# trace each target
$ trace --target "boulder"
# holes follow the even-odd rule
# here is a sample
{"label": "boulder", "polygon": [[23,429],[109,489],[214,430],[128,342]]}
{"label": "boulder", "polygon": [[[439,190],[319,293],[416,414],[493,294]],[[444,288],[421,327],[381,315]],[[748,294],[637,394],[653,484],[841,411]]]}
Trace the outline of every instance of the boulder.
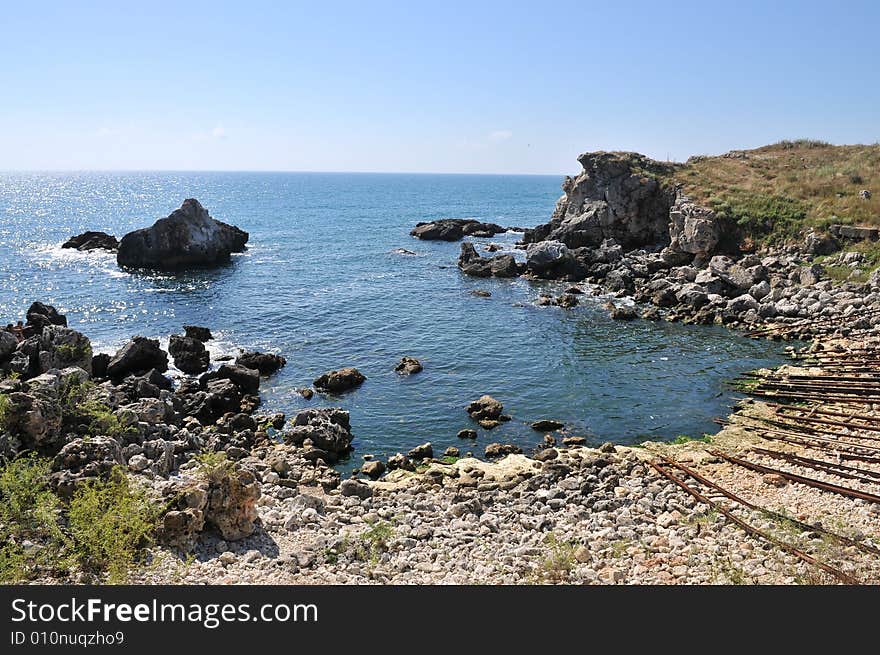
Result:
{"label": "boulder", "polygon": [[415,471],[415,464],[407,457],[401,453],[397,453],[389,457],[387,461],[387,467],[389,471],[398,469],[402,470],[411,471]]}
{"label": "boulder", "polygon": [[418,359],[408,356],[404,356],[394,369],[399,375],[409,375],[421,372],[423,370],[423,366]]}
{"label": "boulder", "polygon": [[559,241],[548,240],[528,245],[526,253],[526,269],[540,277],[551,278],[562,277],[575,273],[578,269],[578,263],[573,254],[565,244]]}
{"label": "boulder", "polygon": [[507,444],[493,443],[486,446],[484,453],[486,458],[499,458],[511,454],[518,454],[522,453],[521,448],[512,444]]}
{"label": "boulder", "polygon": [[799,281],[802,286],[811,286],[817,284],[821,279],[824,273],[824,268],[818,264],[813,264],[812,266],[801,268],[799,274]]}
{"label": "boulder", "polygon": [[207,371],[210,365],[210,356],[202,341],[179,335],[171,335],[169,345],[169,351],[176,367],[186,374],[198,374]]}
{"label": "boulder", "polygon": [[33,332],[37,334],[46,326],[50,325],[67,326],[67,321],[66,316],[61,314],[53,307],[40,302],[34,302],[29,308],[26,313],[26,324],[31,327]]}
{"label": "boulder", "polygon": [[564,427],[563,423],[559,421],[546,419],[536,421],[531,424],[532,429],[541,432],[548,432],[558,430]]}
{"label": "boulder", "polygon": [[355,368],[351,367],[341,369],[327,372],[315,379],[313,384],[316,388],[335,393],[346,391],[359,386],[366,380],[366,377]]}
{"label": "boulder", "polygon": [[324,408],[300,411],[292,420],[290,426],[283,434],[284,441],[301,447],[308,439],[313,447],[326,453],[330,464],[350,451],[353,438],[350,427],[350,417],[348,412],[339,408]]}
{"label": "boulder", "polygon": [[721,225],[713,210],[693,204],[686,196],[679,194],[669,214],[669,233],[670,241],[669,248],[674,251],[692,254],[705,260],[709,258],[718,245],[721,239]]}
{"label": "boulder", "polygon": [[497,224],[485,223],[470,219],[442,219],[437,221],[421,222],[409,233],[415,237],[425,240],[457,241],[468,235],[484,237],[490,237],[507,230]]}
{"label": "boulder", "polygon": [[260,484],[250,471],[230,465],[213,472],[209,476],[209,485],[204,513],[206,523],[215,527],[226,541],[240,540],[253,534],[258,516],[256,504],[261,495]]}
{"label": "boulder", "polygon": [[50,485],[63,498],[70,499],[79,485],[88,478],[106,478],[116,466],[126,466],[120,444],[114,439],[104,436],[93,436],[84,438],[77,437],[65,445],[55,457],[52,464],[53,471],[50,475]]}
{"label": "boulder", "polygon": [[135,336],[112,357],[107,367],[107,375],[114,379],[120,379],[130,374],[141,375],[154,369],[160,372],[168,370],[168,354],[160,348],[158,340]]}
{"label": "boulder", "polygon": [[152,227],[140,229],[125,235],[120,242],[116,261],[122,267],[170,270],[193,267],[212,266],[227,261],[232,253],[244,251],[249,235],[238,228],[213,219],[205,208],[196,199],[186,199],[180,208],[167,217],[156,222]]}
{"label": "boulder", "polygon": [[286,365],[286,359],[280,355],[253,351],[243,353],[236,358],[236,365],[247,368],[257,370],[260,375],[267,376],[273,374]]}
{"label": "boulder", "polygon": [[19,343],[19,342],[15,335],[5,330],[0,330],[0,363],[8,361],[17,348]]}
{"label": "boulder", "polygon": [[224,379],[231,381],[243,394],[257,394],[259,389],[260,381],[259,371],[234,364],[222,364],[217,370],[204,374],[200,379],[200,383],[204,386],[209,382],[213,380]]}
{"label": "boulder", "polygon": [[487,420],[498,420],[503,412],[503,404],[492,397],[488,395],[484,395],[472,402],[467,406],[466,410],[472,419],[476,421]]}
{"label": "boulder", "polygon": [[361,467],[361,472],[369,477],[370,479],[375,480],[379,478],[386,471],[386,467],[385,463],[379,460],[367,461]]}
{"label": "boulder", "polygon": [[213,340],[213,336],[209,328],[191,325],[184,325],[184,329],[186,337],[200,341],[205,342]]}
{"label": "boulder", "polygon": [[415,461],[433,458],[433,448],[431,442],[427,442],[412,449],[407,453],[408,457]]}
{"label": "boulder", "polygon": [[112,251],[118,250],[119,243],[116,237],[107,233],[98,231],[88,231],[78,235],[70,237],[61,247],[64,249],[74,249],[82,251],[87,251],[101,249]]}
{"label": "boulder", "polygon": [[372,490],[369,485],[359,480],[353,479],[346,479],[341,482],[339,486],[340,494],[345,497],[355,497],[364,500],[372,496]]}

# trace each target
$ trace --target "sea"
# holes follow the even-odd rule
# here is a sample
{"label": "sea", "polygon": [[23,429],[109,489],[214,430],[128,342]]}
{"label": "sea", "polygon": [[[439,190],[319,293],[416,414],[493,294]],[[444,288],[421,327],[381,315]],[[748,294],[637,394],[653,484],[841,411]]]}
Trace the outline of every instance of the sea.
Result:
{"label": "sea", "polygon": [[[335,406],[350,410],[355,452],[341,467],[355,467],[365,454],[387,456],[429,441],[438,455],[451,446],[480,455],[489,442],[513,443],[528,451],[544,440],[529,424],[543,418],[564,422],[564,435],[585,437],[590,444],[668,440],[718,431],[713,418],[726,414],[737,393],[728,382],[742,372],[784,361],[781,344],[752,340],[725,328],[643,321],[615,322],[601,306],[608,298],[586,294],[574,309],[536,306],[539,295],[562,293],[567,283],[466,277],[456,267],[459,243],[419,241],[408,234],[417,222],[443,218],[470,218],[516,227],[530,227],[548,221],[560,192],[561,176],[454,175],[338,173],[40,172],[0,174],[0,322],[20,320],[35,299],[55,306],[68,317],[69,325],[91,337],[95,351],[112,353],[135,334],[160,339],[163,345],[186,324],[209,326],[217,339],[208,344],[213,356],[233,355],[241,348],[280,353],[287,358],[286,368],[262,382],[263,410],[291,415],[308,407]],[[120,236],[169,214],[187,198],[197,198],[214,217],[250,232],[248,250],[220,268],[177,273],[120,271],[111,253],[62,250],[65,239],[86,230],[101,230]],[[459,430],[476,427],[465,411],[467,404],[486,393],[501,401],[512,420],[469,442],[456,437]],[[340,395],[317,394],[309,401],[296,392],[324,371],[354,365],[368,378],[359,389]],[[515,244],[523,235],[514,231],[475,241],[479,251],[492,242],[522,258]],[[425,371],[405,378],[394,372],[395,365],[405,355],[419,358]],[[492,293],[488,298],[472,294],[478,289]]]}

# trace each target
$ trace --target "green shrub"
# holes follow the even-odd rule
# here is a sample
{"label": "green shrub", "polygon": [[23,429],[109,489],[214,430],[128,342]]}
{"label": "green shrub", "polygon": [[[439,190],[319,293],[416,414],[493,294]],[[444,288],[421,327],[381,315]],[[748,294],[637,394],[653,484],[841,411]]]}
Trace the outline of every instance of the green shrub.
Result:
{"label": "green shrub", "polygon": [[13,460],[0,469],[0,582],[7,583],[20,581],[27,578],[40,567],[56,564],[66,538],[59,525],[60,501],[48,488],[49,460],[31,455]]}
{"label": "green shrub", "polygon": [[217,482],[229,476],[235,467],[234,462],[228,459],[224,451],[210,452],[206,451],[195,456],[194,460],[197,462],[197,469],[202,474],[211,482]]}
{"label": "green shrub", "polygon": [[75,493],[69,505],[69,530],[74,542],[75,558],[85,570],[100,573],[107,572],[110,583],[124,582],[135,563],[141,548],[148,543],[154,532],[158,518],[158,512],[142,491],[132,486],[123,469],[116,466],[107,480],[96,480],[85,483]]}
{"label": "green shrub", "polygon": [[83,424],[87,426],[90,435],[102,435],[117,439],[125,437],[136,432],[136,427],[123,425],[110,407],[94,397],[96,388],[93,382],[88,381],[81,383],[72,383],[67,387],[62,395],[62,414],[66,424],[75,427]]}
{"label": "green shrub", "polygon": [[711,435],[705,434],[700,437],[692,437],[688,435],[680,434],[670,443],[674,444],[679,445],[691,442],[711,443],[712,439]]}
{"label": "green shrub", "polygon": [[7,395],[0,395],[0,431],[6,431],[8,422],[10,402]]}

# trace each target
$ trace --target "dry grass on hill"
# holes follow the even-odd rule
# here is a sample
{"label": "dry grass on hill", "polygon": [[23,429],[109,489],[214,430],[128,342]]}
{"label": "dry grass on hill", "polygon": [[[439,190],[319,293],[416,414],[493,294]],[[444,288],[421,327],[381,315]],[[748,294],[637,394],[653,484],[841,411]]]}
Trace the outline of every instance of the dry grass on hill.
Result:
{"label": "dry grass on hill", "polygon": [[[683,186],[683,190],[697,202],[711,206],[718,213],[737,221],[756,242],[771,243],[797,237],[807,226],[823,229],[834,223],[856,225],[880,225],[880,144],[835,146],[819,141],[799,140],[782,142],[748,151],[734,151],[721,156],[694,157],[664,177]],[[859,196],[861,190],[869,190],[872,195],[867,201]]]}

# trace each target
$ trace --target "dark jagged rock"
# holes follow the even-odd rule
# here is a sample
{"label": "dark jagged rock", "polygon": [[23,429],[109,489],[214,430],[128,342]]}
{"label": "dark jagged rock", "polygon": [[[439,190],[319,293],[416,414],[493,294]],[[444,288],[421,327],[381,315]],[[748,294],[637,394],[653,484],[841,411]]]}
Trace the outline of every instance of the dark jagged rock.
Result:
{"label": "dark jagged rock", "polygon": [[60,246],[65,249],[76,249],[82,251],[87,251],[100,249],[114,251],[118,249],[119,243],[116,237],[107,233],[98,231],[88,231],[79,235],[73,236]]}
{"label": "dark jagged rock", "polygon": [[156,222],[152,227],[140,229],[125,235],[120,242],[117,257],[118,264],[123,267],[171,270],[193,267],[213,266],[227,261],[232,253],[243,251],[250,235],[236,227],[213,219],[205,208],[195,199],[186,199],[180,208],[167,217]]}
{"label": "dark jagged rock", "polygon": [[405,375],[409,375],[421,372],[424,369],[421,363],[418,359],[408,356],[404,356],[394,369],[398,374]]}
{"label": "dark jagged rock", "polygon": [[185,336],[188,338],[195,339],[202,342],[213,340],[213,336],[209,328],[191,325],[184,325]]}
{"label": "dark jagged rock", "polygon": [[424,240],[433,240],[456,241],[461,239],[465,236],[490,237],[507,230],[498,224],[484,223],[475,220],[461,219],[443,219],[437,221],[421,222],[411,231],[411,235]]}
{"label": "dark jagged rock", "polygon": [[107,377],[107,370],[111,357],[109,354],[104,353],[100,353],[92,356],[92,374],[95,379],[103,379]]}
{"label": "dark jagged rock", "polygon": [[158,340],[135,336],[131,341],[118,351],[111,359],[107,367],[107,374],[114,379],[121,379],[130,374],[141,375],[153,369],[163,372],[168,369],[168,354],[160,348]]}
{"label": "dark jagged rock", "polygon": [[519,273],[519,267],[513,255],[500,255],[489,258],[481,257],[471,242],[461,243],[461,251],[458,262],[458,266],[465,274],[477,277],[516,277]]}
{"label": "dark jagged rock", "polygon": [[286,359],[282,356],[276,354],[255,352],[245,352],[236,358],[236,364],[243,367],[256,370],[263,376],[267,376],[276,372],[281,368],[286,365]]}
{"label": "dark jagged rock", "polygon": [[260,379],[258,371],[238,365],[222,364],[218,370],[204,374],[200,379],[201,384],[205,386],[213,380],[224,379],[231,381],[245,394],[256,394],[259,389]]}
{"label": "dark jagged rock", "polygon": [[350,418],[348,412],[339,408],[327,408],[323,409],[311,409],[300,412],[291,421],[292,425],[283,435],[285,441],[297,445],[307,445],[323,452],[325,461],[332,463],[350,451],[353,438],[350,427]]}
{"label": "dark jagged rock", "polygon": [[50,325],[67,326],[67,321],[66,316],[61,314],[53,307],[40,302],[34,302],[29,308],[26,313],[26,321],[27,325],[32,327],[34,333],[38,333],[46,326]]}
{"label": "dark jagged rock", "polygon": [[202,341],[189,337],[177,335],[171,335],[169,343],[169,351],[176,367],[186,374],[198,374],[207,371],[210,365],[210,356]]}
{"label": "dark jagged rock", "polygon": [[367,378],[355,368],[351,367],[341,369],[328,372],[323,374],[314,380],[314,386],[319,389],[335,393],[346,391],[361,385]]}

